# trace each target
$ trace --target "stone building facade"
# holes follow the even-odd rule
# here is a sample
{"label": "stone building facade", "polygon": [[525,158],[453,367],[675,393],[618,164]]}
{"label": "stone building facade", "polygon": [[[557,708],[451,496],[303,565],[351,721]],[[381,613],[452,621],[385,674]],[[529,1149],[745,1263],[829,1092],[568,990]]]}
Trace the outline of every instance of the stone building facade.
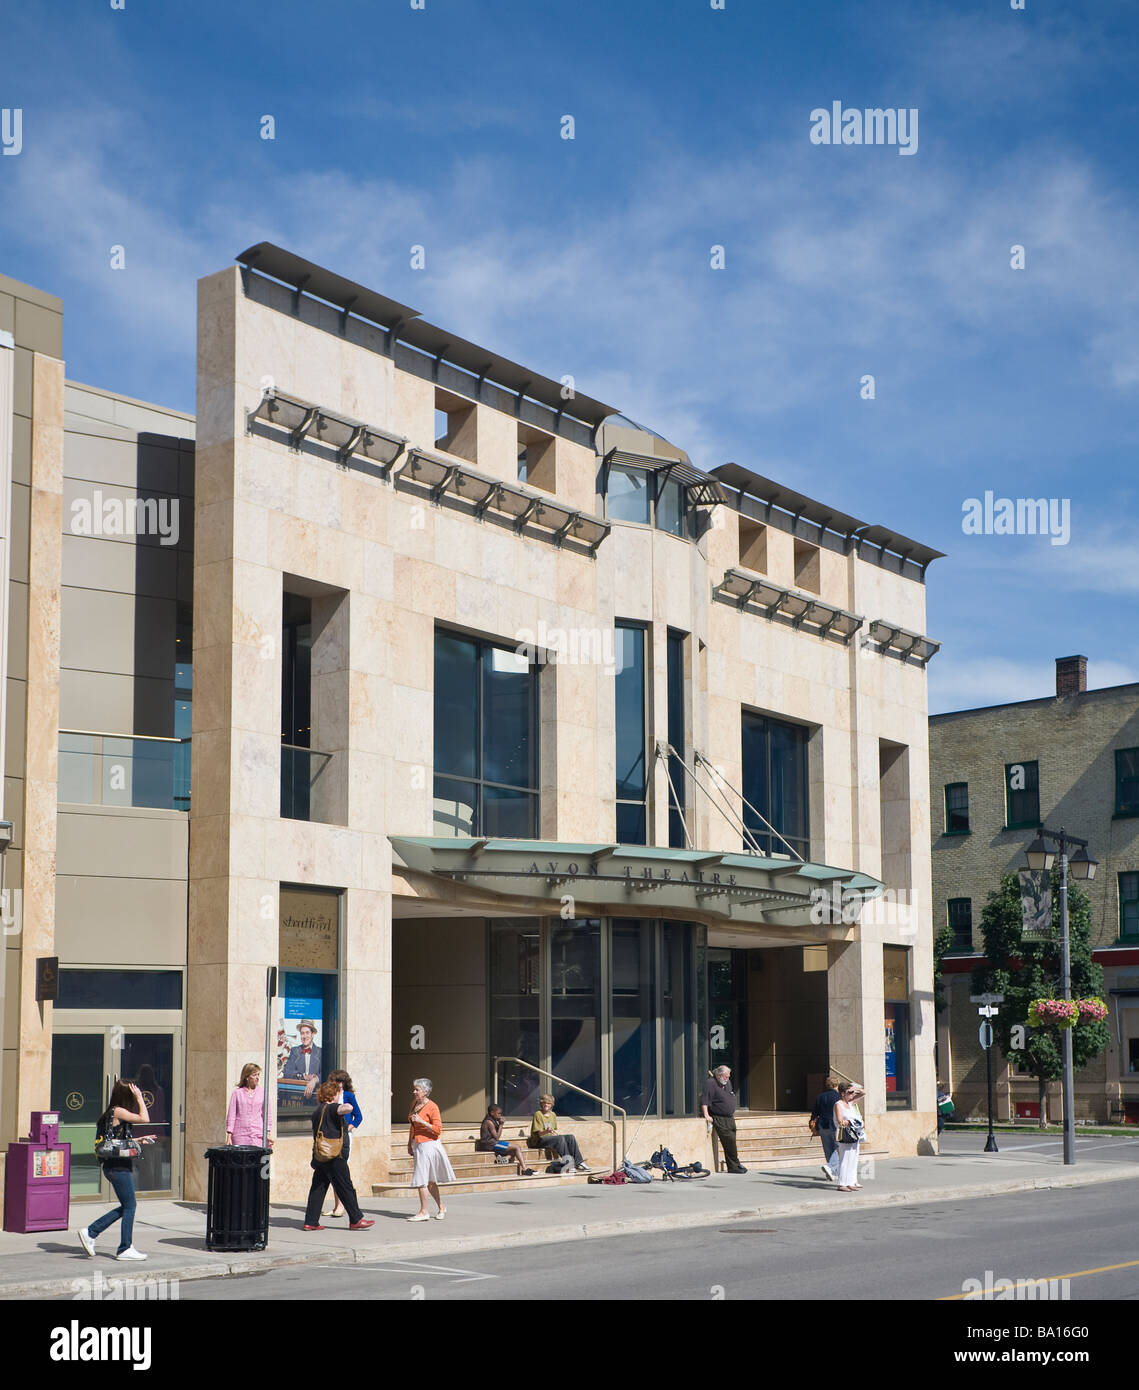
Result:
{"label": "stone building facade", "polygon": [[[934,1130],[930,835],[924,578],[935,551],[731,464],[704,474],[681,450],[602,403],[425,323],[414,310],[265,244],[199,284],[197,413],[192,419],[58,379],[55,510],[43,536],[44,578],[63,605],[62,645],[41,659],[62,697],[34,738],[50,766],[51,817],[37,816],[60,877],[35,950],[60,955],[60,1002],[28,1011],[25,979],[9,993],[46,1034],[42,1064],[14,1062],[4,1139],[41,1103],[69,1105],[77,1153],[111,1074],[145,1068],[157,1139],[142,1188],[205,1196],[205,1150],[223,1140],[225,1101],[245,1061],[266,1059],[275,1127],[274,1195],[296,1199],[307,1187],[313,1075],[347,1068],[366,1118],[351,1159],[361,1190],[386,1179],[403,1140],[409,1081],[429,1074],[447,1120],[474,1124],[496,1090],[513,1116],[549,1085],[595,1158],[606,1155],[614,1105],[644,1120],[639,1142],[710,1157],[694,1097],[709,1065],[728,1060],[752,1110],[802,1110],[828,1067],[863,1081],[876,1144],[912,1154]],[[131,535],[75,529],[97,509],[140,522]]]}
{"label": "stone building facade", "polygon": [[[943,964],[947,1006],[939,1020],[939,1061],[959,1113],[980,1116],[986,1105],[985,1058],[978,1042],[977,1006],[969,1001],[971,974],[982,954],[981,917],[986,899],[1004,873],[1024,868],[1024,852],[1039,822],[1083,838],[1099,864],[1094,879],[1078,885],[1090,898],[1094,957],[1104,968],[1110,1042],[1106,1054],[1076,1075],[1076,1119],[1139,1121],[1139,684],[1087,690],[1087,658],[1078,656],[1057,659],[1055,696],[934,716],[930,721],[931,806],[933,817],[934,928],[955,926],[954,948]],[[1038,1085],[997,1054],[995,1080],[998,1114],[1031,1118],[1038,1114]],[[1048,1112],[1058,1122],[1061,1105],[1058,1082],[1049,1087]]]}

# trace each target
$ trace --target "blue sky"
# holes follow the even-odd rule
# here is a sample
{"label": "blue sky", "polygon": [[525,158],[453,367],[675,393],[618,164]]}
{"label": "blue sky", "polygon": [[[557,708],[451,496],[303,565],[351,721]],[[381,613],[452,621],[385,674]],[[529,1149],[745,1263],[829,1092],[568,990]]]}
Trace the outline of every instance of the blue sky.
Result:
{"label": "blue sky", "polygon": [[[945,646],[929,667],[931,712],[1050,694],[1054,656],[1087,653],[1092,687],[1138,680],[1139,204],[1137,189],[1139,14],[1127,3],[943,0],[724,0],[488,0],[379,0],[171,5],[154,0],[59,0],[8,7],[0,106],[23,110],[23,151],[0,159],[0,270],[63,297],[68,377],[193,411],[195,282],[256,241],[272,240],[417,308],[429,319],[613,404],[683,446],[701,467],[734,460],[873,523],[885,524],[949,553],[929,569],[927,630]],[[998,496],[1070,498],[1071,539],[962,534],[962,503],[989,490]],[[811,145],[810,111],[832,104],[919,110],[919,148]],[[426,269],[410,269],[411,246],[426,248]],[[276,118],[276,140],[259,138],[264,114]],[[109,268],[114,244],[126,247],[126,269]],[[1025,247],[1025,270],[1010,269],[1011,246]],[[563,115],[574,115],[575,139],[559,138]],[[860,399],[865,374],[875,376],[875,400]],[[725,269],[709,267],[714,245],[724,246]]]}

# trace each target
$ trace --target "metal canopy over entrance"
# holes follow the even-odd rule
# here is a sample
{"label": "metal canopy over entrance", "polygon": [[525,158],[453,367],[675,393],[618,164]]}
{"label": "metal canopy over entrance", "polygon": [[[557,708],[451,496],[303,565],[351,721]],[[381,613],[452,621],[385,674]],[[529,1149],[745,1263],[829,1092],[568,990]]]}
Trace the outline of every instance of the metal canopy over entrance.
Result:
{"label": "metal canopy over entrance", "polygon": [[[396,868],[445,882],[452,901],[455,885],[464,884],[482,895],[527,900],[533,911],[558,906],[567,895],[574,899],[576,915],[662,916],[709,923],[766,928],[764,936],[789,942],[844,940],[851,934],[851,909],[880,894],[884,885],[864,873],[772,856],[612,844],[575,844],[521,840],[391,836]],[[845,923],[830,911],[832,897],[840,896],[848,908]]]}

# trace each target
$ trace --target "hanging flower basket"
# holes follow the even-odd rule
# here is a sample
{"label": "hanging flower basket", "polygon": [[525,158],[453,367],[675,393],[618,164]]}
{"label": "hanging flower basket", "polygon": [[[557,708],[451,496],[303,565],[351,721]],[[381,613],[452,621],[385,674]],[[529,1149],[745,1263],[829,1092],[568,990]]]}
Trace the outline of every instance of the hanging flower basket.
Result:
{"label": "hanging flower basket", "polygon": [[1108,1009],[1106,1003],[1098,998],[1092,997],[1074,1001],[1079,1009],[1079,1022],[1084,1023],[1100,1022],[1107,1017]]}
{"label": "hanging flower basket", "polygon": [[1080,1018],[1080,1008],[1076,1001],[1048,998],[1031,1001],[1028,1012],[1028,1022],[1031,1027],[1053,1026],[1062,1029],[1072,1028]]}

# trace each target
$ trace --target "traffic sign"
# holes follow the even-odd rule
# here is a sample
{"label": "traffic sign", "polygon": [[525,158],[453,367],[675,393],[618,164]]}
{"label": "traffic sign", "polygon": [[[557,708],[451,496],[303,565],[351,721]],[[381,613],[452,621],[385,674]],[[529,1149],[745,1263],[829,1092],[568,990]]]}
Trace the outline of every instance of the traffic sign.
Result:
{"label": "traffic sign", "polygon": [[993,1004],[999,1004],[1005,1002],[1005,995],[996,993],[985,993],[969,997],[971,1002],[988,1005]]}
{"label": "traffic sign", "polygon": [[987,1004],[982,1006],[978,1010],[978,1014],[986,1018],[998,1015],[1000,1010],[996,1006]]}
{"label": "traffic sign", "polygon": [[993,1040],[992,1024],[986,1020],[981,1023],[979,1030],[979,1042],[981,1047],[987,1051],[992,1046]]}

